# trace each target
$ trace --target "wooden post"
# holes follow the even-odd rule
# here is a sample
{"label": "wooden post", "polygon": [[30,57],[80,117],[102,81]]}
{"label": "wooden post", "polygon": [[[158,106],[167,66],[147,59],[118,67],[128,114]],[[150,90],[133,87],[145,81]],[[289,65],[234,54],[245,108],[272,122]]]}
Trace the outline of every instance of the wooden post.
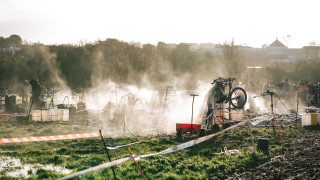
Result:
{"label": "wooden post", "polygon": [[143,173],[140,167],[134,158],[132,153],[129,147],[128,149],[129,153],[135,164],[138,169],[139,172],[144,180],[146,180],[146,178]]}
{"label": "wooden post", "polygon": [[164,114],[166,102],[169,85],[168,87],[167,85],[166,89],[165,98],[164,99],[163,112],[162,114]]}
{"label": "wooden post", "polygon": [[298,107],[299,101],[297,99],[297,104],[296,117],[296,127],[298,123],[298,111],[299,111]]}
{"label": "wooden post", "polygon": [[256,154],[255,150],[254,139],[252,132],[252,128],[251,124],[252,126],[251,121],[249,118],[248,123],[247,121],[250,131],[251,138],[253,150],[254,156]]}
{"label": "wooden post", "polygon": [[192,110],[191,123],[191,128],[190,135],[192,135],[193,123],[193,110],[194,100],[195,96],[199,96],[195,94],[190,94],[190,96],[193,96],[192,106]]}

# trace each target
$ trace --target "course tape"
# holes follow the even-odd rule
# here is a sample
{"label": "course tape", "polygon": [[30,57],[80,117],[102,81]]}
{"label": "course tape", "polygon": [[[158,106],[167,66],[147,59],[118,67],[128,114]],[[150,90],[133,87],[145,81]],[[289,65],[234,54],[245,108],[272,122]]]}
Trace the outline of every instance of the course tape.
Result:
{"label": "course tape", "polygon": [[16,117],[25,116],[29,116],[27,114],[23,115],[11,114],[0,114],[0,116],[11,116]]}
{"label": "course tape", "polygon": [[108,146],[110,147],[106,147],[108,148],[106,149],[113,150],[124,147],[136,144],[143,142],[144,141],[140,140],[139,141],[132,143],[128,143],[130,144],[123,145],[112,147]]}
{"label": "course tape", "polygon": [[254,127],[255,126],[260,123],[268,120],[271,120],[273,117],[269,115],[265,115],[267,116],[262,116],[252,119],[254,121],[251,123]]}
{"label": "course tape", "polygon": [[[209,135],[193,140],[187,142],[182,144],[171,147],[166,150],[156,153],[144,155],[134,155],[134,157],[136,160],[140,160],[140,159],[161,154],[166,154],[181,150],[195,145],[203,142],[208,140],[213,137],[223,133],[227,131],[231,130],[243,125],[249,121],[250,120],[245,120],[224,130],[214,134]],[[89,173],[95,171],[104,169],[109,168],[113,166],[121,164],[131,159],[131,157],[128,157],[124,158],[107,163],[97,166],[78,172],[75,173],[61,178],[58,180],[64,180],[72,178]]]}
{"label": "course tape", "polygon": [[300,108],[309,109],[313,109],[320,110],[320,108],[313,107],[309,107],[299,106]]}
{"label": "course tape", "polygon": [[49,136],[31,137],[16,138],[0,139],[0,144],[3,143],[11,143],[26,142],[30,142],[45,141],[62,140],[72,139],[89,138],[96,137],[100,136],[99,133],[84,133],[82,134],[73,134],[61,135]]}
{"label": "course tape", "polygon": [[85,174],[95,171],[96,171],[112,167],[113,166],[121,164],[131,159],[131,157],[128,157],[120,159],[107,163],[97,166],[81,171],[75,173],[61,178],[57,180],[64,180],[79,176]]}

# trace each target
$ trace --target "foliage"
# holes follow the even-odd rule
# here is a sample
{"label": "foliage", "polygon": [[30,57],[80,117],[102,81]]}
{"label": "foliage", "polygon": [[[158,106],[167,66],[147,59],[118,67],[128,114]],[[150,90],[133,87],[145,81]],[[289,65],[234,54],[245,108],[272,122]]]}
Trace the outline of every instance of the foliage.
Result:
{"label": "foliage", "polygon": [[14,43],[22,49],[14,52],[0,50],[0,86],[10,86],[9,92],[21,87],[25,79],[30,80],[37,76],[42,84],[48,89],[53,88],[87,89],[99,85],[99,83],[110,80],[120,85],[125,84],[154,88],[160,84],[174,84],[177,88],[186,89],[196,89],[198,81],[203,81],[208,83],[219,76],[224,77],[237,77],[242,82],[247,82],[253,80],[279,82],[286,78],[293,82],[298,82],[304,79],[314,82],[320,81],[319,76],[317,76],[320,66],[318,59],[312,59],[304,60],[294,63],[277,63],[267,64],[265,69],[252,70],[246,69],[246,66],[259,65],[263,59],[254,59],[251,57],[259,57],[259,52],[239,51],[240,46],[236,45],[234,41],[228,42],[220,46],[223,51],[223,55],[219,54],[214,54],[200,50],[191,50],[189,44],[183,43],[179,44],[174,47],[161,42],[156,45],[124,42],[116,39],[108,39],[88,44],[74,45],[51,45],[49,46],[37,43],[33,44],[21,44],[21,38],[15,34],[7,38],[0,37],[0,46],[7,46],[8,43]]}

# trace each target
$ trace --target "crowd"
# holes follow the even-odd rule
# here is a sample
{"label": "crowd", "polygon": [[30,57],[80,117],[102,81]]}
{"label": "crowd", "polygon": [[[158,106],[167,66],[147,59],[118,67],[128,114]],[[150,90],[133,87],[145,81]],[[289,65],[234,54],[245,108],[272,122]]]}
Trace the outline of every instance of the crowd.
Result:
{"label": "crowd", "polygon": [[304,104],[308,106],[314,106],[319,107],[320,105],[320,82],[316,83],[309,82],[305,80],[302,80],[298,83],[289,83],[288,79],[286,79],[280,83],[272,83],[268,82],[266,83],[262,83],[258,81],[255,82],[251,81],[245,85],[247,91],[257,93],[255,94],[260,94],[267,90],[273,91],[274,92],[278,94],[281,98],[294,101],[298,100]]}

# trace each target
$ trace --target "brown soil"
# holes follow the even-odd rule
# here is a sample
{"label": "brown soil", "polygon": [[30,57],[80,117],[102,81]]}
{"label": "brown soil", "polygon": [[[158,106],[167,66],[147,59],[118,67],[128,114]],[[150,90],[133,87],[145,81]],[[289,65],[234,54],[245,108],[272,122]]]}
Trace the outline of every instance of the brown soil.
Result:
{"label": "brown soil", "polygon": [[235,174],[228,179],[320,179],[320,131],[319,126],[315,128],[310,128],[306,136],[297,138],[293,141],[277,156],[271,158],[269,162],[263,164],[255,168],[247,170],[246,172],[239,174]]}

